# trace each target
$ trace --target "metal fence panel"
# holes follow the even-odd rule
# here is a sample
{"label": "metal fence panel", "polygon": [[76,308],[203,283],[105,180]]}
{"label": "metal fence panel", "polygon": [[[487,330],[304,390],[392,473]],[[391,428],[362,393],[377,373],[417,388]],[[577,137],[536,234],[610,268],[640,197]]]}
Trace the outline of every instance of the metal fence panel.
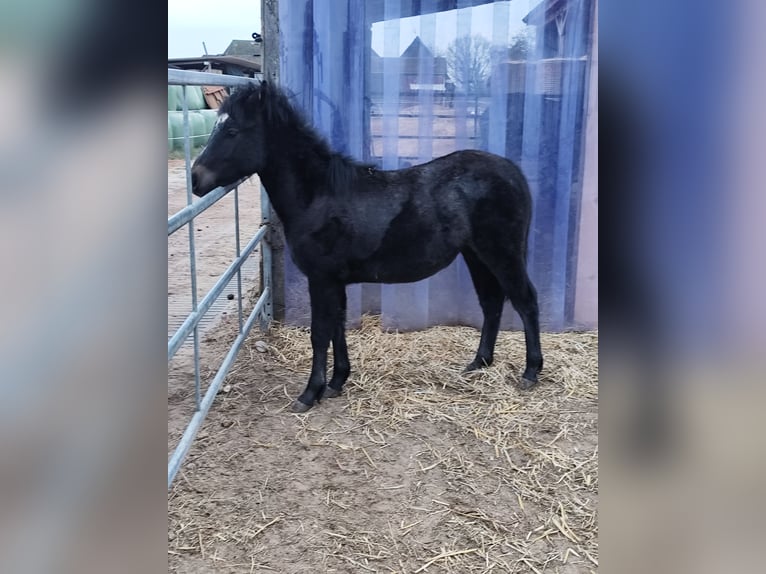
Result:
{"label": "metal fence panel", "polygon": [[[168,237],[186,225],[189,233],[189,255],[192,298],[192,309],[182,324],[170,337],[168,343],[168,363],[172,359],[189,336],[193,335],[194,355],[195,412],[169,460],[167,482],[169,489],[229,370],[236,359],[239,350],[256,320],[260,319],[261,328],[265,328],[271,320],[272,302],[270,283],[271,279],[271,252],[266,240],[269,221],[268,196],[261,192],[262,225],[242,250],[240,245],[239,204],[238,187],[242,180],[230,186],[217,188],[200,200],[193,202],[191,187],[191,151],[188,107],[186,85],[214,85],[234,87],[248,84],[259,80],[255,79],[215,74],[168,69],[168,85],[183,85],[182,92],[187,205],[168,218]],[[194,229],[195,218],[234,190],[236,245],[236,257],[201,300],[197,301],[197,272]],[[199,349],[199,323],[236,274],[237,281],[238,306],[238,335],[203,395],[200,378]],[[243,320],[241,267],[260,243],[262,252],[263,266],[260,296],[246,320]]]}

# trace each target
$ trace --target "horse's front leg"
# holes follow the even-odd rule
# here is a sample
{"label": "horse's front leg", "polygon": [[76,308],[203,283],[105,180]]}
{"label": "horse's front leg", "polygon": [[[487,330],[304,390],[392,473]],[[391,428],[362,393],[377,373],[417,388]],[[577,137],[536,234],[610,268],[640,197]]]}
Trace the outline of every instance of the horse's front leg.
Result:
{"label": "horse's front leg", "polygon": [[341,306],[341,312],[336,324],[335,330],[332,338],[334,361],[332,378],[326,389],[325,396],[331,398],[340,396],[343,387],[350,373],[350,366],[345,335],[346,309],[346,297],[345,286],[340,286]]}
{"label": "horse's front leg", "polygon": [[312,368],[308,383],[304,391],[293,404],[292,408],[293,412],[307,412],[315,403],[320,401],[325,391],[328,347],[337,327],[338,319],[342,314],[342,298],[338,295],[344,291],[337,284],[323,279],[309,278],[309,291],[311,306],[311,340],[313,353]]}

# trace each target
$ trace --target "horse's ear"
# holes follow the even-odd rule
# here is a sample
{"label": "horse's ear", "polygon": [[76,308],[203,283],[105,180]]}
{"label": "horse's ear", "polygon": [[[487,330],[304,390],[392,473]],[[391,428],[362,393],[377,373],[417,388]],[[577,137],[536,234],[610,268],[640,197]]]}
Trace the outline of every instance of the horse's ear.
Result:
{"label": "horse's ear", "polygon": [[247,98],[247,104],[251,105],[260,103],[262,99],[263,87],[262,83],[256,86],[251,92]]}
{"label": "horse's ear", "polygon": [[259,100],[262,100],[264,94],[269,92],[271,86],[269,82],[265,80],[263,80],[260,84],[258,92],[259,96]]}

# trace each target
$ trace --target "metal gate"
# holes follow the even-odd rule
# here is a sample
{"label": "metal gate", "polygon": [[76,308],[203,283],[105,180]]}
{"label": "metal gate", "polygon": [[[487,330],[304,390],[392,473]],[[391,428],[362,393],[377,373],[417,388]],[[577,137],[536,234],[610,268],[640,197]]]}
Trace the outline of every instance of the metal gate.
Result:
{"label": "metal gate", "polygon": [[[250,78],[168,69],[168,84],[184,86],[182,92],[187,205],[168,219],[168,237],[184,226],[188,226],[192,306],[192,311],[168,340],[168,363],[188,338],[193,337],[194,359],[195,411],[168,462],[167,484],[169,489],[195,437],[243,343],[256,320],[260,319],[261,326],[265,327],[272,318],[271,277],[271,252],[268,242],[264,240],[269,224],[269,202],[265,191],[261,187],[261,226],[244,248],[240,249],[238,187],[242,180],[228,187],[220,187],[194,202],[191,190],[191,152],[189,114],[186,85],[235,87],[259,81]],[[197,280],[194,235],[194,219],[233,190],[234,194],[236,239],[236,257],[210,290],[198,302],[197,297]],[[203,395],[200,380],[199,347],[199,325],[201,320],[236,275],[237,276],[238,316],[239,333]],[[262,264],[261,293],[247,319],[243,321],[241,267],[253,252],[261,242]]]}

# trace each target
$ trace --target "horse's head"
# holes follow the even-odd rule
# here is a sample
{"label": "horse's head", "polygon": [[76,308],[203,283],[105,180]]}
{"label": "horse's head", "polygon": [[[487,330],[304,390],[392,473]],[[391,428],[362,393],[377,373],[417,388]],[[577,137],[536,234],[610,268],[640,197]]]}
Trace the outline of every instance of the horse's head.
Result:
{"label": "horse's head", "polygon": [[226,186],[260,171],[266,165],[266,151],[264,130],[267,106],[265,100],[271,89],[269,85],[261,84],[237,89],[224,102],[219,111],[216,123],[210,135],[206,146],[195,160],[192,167],[192,191],[197,197],[202,197],[218,186]]}

